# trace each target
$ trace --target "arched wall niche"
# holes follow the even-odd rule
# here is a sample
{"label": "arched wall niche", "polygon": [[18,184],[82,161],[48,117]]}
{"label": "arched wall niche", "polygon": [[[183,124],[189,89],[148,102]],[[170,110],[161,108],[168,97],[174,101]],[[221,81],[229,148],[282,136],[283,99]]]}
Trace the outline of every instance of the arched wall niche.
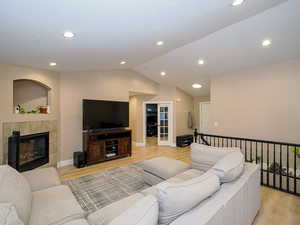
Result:
{"label": "arched wall niche", "polygon": [[21,108],[25,110],[25,113],[40,113],[39,108],[42,107],[50,107],[51,103],[51,87],[48,86],[40,82],[35,80],[25,79],[18,79],[13,81],[13,109],[15,113],[20,113],[15,109],[19,106],[21,106]]}

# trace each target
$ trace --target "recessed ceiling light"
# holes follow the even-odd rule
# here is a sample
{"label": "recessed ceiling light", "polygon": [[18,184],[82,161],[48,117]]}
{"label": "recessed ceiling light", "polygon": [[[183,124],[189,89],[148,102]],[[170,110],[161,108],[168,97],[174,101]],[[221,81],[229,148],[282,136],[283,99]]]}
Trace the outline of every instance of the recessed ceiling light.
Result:
{"label": "recessed ceiling light", "polygon": [[265,39],[267,40],[263,40],[262,45],[263,47],[267,47],[271,45],[272,43],[273,42],[269,39]]}
{"label": "recessed ceiling light", "polygon": [[166,74],[167,73],[163,71],[159,74],[162,76],[165,76]]}
{"label": "recessed ceiling light", "polygon": [[55,66],[58,64],[55,62],[50,62],[49,65],[54,67]]}
{"label": "recessed ceiling light", "polygon": [[66,31],[65,33],[64,31],[64,38],[69,39],[73,38],[75,35],[74,33],[70,31]]}
{"label": "recessed ceiling light", "polygon": [[244,0],[235,0],[232,2],[232,6],[235,6],[233,7],[238,6],[244,3]]}
{"label": "recessed ceiling light", "polygon": [[120,64],[122,65],[126,64],[126,61],[121,61]]}
{"label": "recessed ceiling light", "polygon": [[202,59],[199,59],[198,62],[199,65],[204,65],[205,63],[206,62]]}
{"label": "recessed ceiling light", "polygon": [[196,83],[192,85],[192,87],[197,89],[202,88],[202,85],[200,84]]}
{"label": "recessed ceiling light", "polygon": [[164,42],[163,41],[160,41],[156,42],[157,47],[158,46],[160,46],[164,45]]}

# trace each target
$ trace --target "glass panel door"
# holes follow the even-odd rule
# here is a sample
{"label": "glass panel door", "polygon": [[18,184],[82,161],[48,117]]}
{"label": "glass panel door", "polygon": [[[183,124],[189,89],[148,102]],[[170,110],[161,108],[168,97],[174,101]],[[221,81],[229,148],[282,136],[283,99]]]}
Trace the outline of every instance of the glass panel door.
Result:
{"label": "glass panel door", "polygon": [[170,145],[170,127],[169,123],[170,115],[170,104],[158,104],[158,145]]}

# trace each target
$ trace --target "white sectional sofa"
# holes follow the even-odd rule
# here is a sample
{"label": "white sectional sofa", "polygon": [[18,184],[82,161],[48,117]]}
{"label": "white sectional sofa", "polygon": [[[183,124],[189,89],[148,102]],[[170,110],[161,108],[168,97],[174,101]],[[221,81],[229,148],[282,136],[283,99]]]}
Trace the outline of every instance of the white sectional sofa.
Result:
{"label": "white sectional sofa", "polygon": [[[9,208],[6,214],[0,213],[0,224],[9,225],[53,225],[68,224],[69,222],[79,220],[75,225],[87,225],[79,219],[84,219],[86,215],[76,200],[68,186],[62,185],[58,176],[57,171],[53,168],[48,168],[38,169],[23,173],[19,173],[15,170],[7,165],[0,166],[0,212],[5,212]],[[15,207],[19,220],[12,211],[11,206]]]}
{"label": "white sectional sofa", "polygon": [[[159,210],[157,222],[152,221],[148,223],[140,218],[138,222],[130,224],[125,219],[121,225],[163,225],[167,224],[174,225],[251,225],[260,208],[261,201],[260,188],[260,169],[258,165],[250,163],[245,163],[241,156],[240,150],[236,148],[215,148],[197,144],[193,144],[191,154],[192,164],[187,164],[171,159],[161,157],[150,160],[143,163],[145,181],[152,186],[141,192],[114,203],[88,216],[89,225],[110,225],[110,221],[117,217],[127,210],[129,205],[134,205],[146,196],[155,196],[158,200]],[[195,193],[193,189],[182,189],[182,185],[187,186],[192,179],[196,182],[200,180],[199,177],[208,175],[218,177],[218,181],[215,180],[211,183],[207,183],[203,186],[199,186],[199,193]],[[172,218],[172,222],[160,219],[165,212],[161,209],[167,205],[174,214],[170,214]],[[164,186],[172,188],[179,188],[177,194],[168,199],[169,195],[165,192]],[[161,191],[166,195],[168,201],[163,207],[157,191]],[[186,209],[188,203],[184,200],[194,199],[198,198],[199,203],[192,205],[191,209]],[[199,199],[204,192],[206,192],[206,196]],[[178,199],[182,199],[182,203],[179,202]],[[220,185],[217,189],[215,185]],[[177,212],[180,212],[178,216]]]}
{"label": "white sectional sofa", "polygon": [[203,145],[193,144],[191,155],[193,164],[185,164],[178,161],[165,158],[160,158],[144,162],[146,182],[154,185],[139,193],[135,194],[105,207],[89,215],[85,214],[75,199],[68,186],[61,185],[56,170],[52,168],[39,169],[21,174],[8,166],[0,166],[0,224],[7,225],[110,225],[163,225],[167,224],[176,225],[251,225],[260,207],[260,179],[259,166],[241,161],[238,149],[215,149]]}

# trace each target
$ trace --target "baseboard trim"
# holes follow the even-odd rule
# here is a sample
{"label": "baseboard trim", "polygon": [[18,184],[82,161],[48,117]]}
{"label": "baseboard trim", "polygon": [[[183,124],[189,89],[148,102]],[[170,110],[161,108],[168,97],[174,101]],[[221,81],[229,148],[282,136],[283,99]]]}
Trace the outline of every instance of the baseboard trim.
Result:
{"label": "baseboard trim", "polygon": [[57,168],[65,167],[66,166],[73,165],[73,159],[71,159],[67,160],[61,161],[57,163]]}
{"label": "baseboard trim", "polygon": [[174,143],[170,145],[172,146],[170,147],[176,147],[177,146],[176,143]]}
{"label": "baseboard trim", "polygon": [[145,145],[145,143],[144,142],[138,143],[140,142],[136,142],[135,145],[138,147],[144,147]]}

